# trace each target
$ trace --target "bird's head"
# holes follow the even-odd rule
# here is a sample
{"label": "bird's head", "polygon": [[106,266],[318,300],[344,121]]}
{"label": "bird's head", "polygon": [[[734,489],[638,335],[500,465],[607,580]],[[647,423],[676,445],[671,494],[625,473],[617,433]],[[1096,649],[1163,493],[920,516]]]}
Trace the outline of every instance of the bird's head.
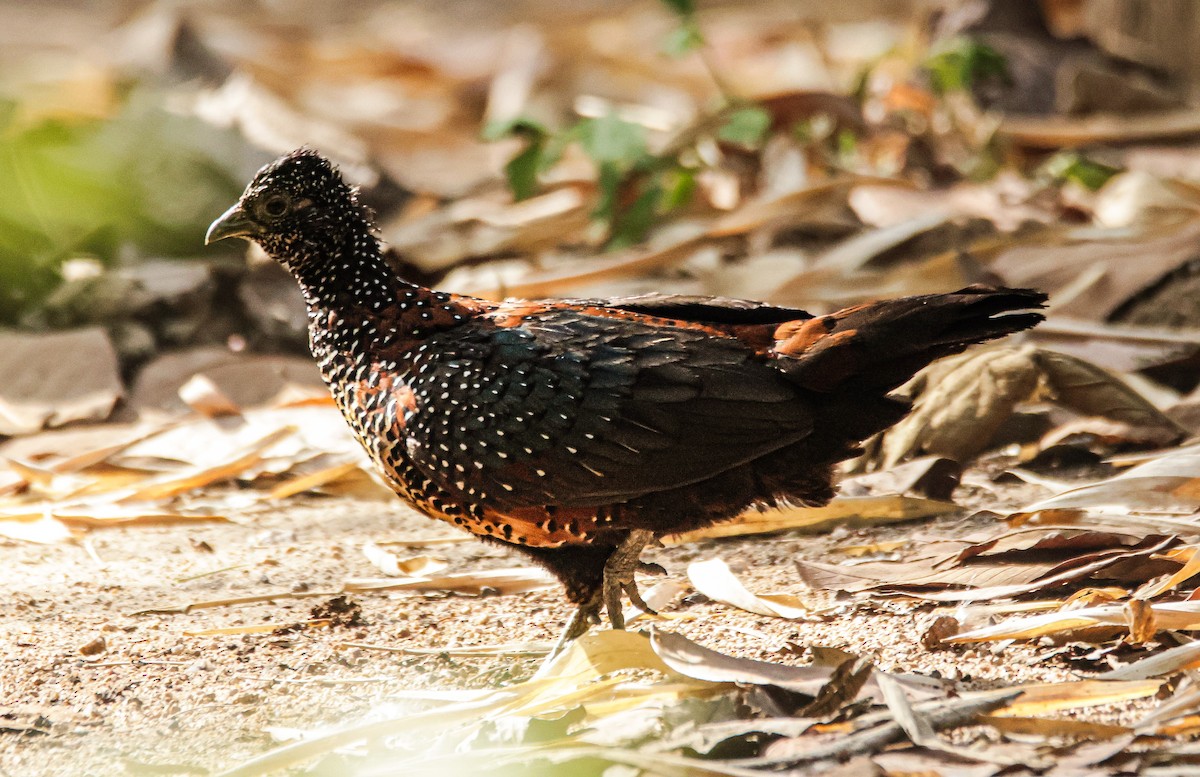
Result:
{"label": "bird's head", "polygon": [[313,149],[301,148],[278,159],[259,170],[237,203],[211,224],[205,238],[206,245],[232,236],[254,240],[275,259],[287,265],[312,252],[330,248],[330,241],[341,235],[369,229],[365,211],[358,202],[355,190],[345,183],[336,167]]}

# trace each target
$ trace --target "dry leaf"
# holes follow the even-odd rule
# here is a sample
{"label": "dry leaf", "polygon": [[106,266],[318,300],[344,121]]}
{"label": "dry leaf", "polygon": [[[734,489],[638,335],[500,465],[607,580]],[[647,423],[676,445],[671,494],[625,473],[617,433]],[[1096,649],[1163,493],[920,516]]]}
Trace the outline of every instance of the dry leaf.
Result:
{"label": "dry leaf", "polygon": [[707,561],[690,563],[687,569],[688,578],[697,591],[712,599],[746,611],[762,615],[791,619],[801,618],[809,615],[809,610],[799,597],[783,594],[756,595],[749,592],[732,573],[724,561],[716,558]]}
{"label": "dry leaf", "polygon": [[1188,516],[1200,511],[1200,493],[1189,493],[1189,486],[1200,477],[1200,445],[1189,445],[1169,451],[1113,477],[1070,490],[1027,506],[1013,514],[1012,519],[1023,520],[1043,514],[1059,516],[1091,512],[1117,514],[1148,514]]}
{"label": "dry leaf", "polygon": [[0,374],[7,376],[0,388],[0,435],[28,434],[52,426],[58,426],[77,421],[95,421],[107,418],[124,392],[115,351],[103,329],[93,328],[71,331],[39,334],[27,333],[0,333]]}
{"label": "dry leaf", "polygon": [[708,682],[727,683],[745,683],[755,685],[772,685],[796,692],[815,696],[830,678],[833,671],[828,668],[796,667],[725,655],[704,647],[678,634],[654,630],[651,635],[651,642],[654,652],[674,671],[691,678]]}
{"label": "dry leaf", "polygon": [[480,596],[483,592],[505,594],[521,593],[555,587],[558,581],[540,567],[520,567],[516,568],[444,575],[439,577],[421,577],[396,580],[390,579],[380,580],[360,579],[348,580],[343,587],[343,592],[384,591],[399,591],[428,592],[441,591]]}
{"label": "dry leaf", "polygon": [[960,508],[951,503],[895,495],[858,497],[838,497],[824,507],[802,508],[746,512],[731,522],[716,524],[702,529],[664,537],[663,542],[671,545],[713,538],[741,536],[788,530],[801,530],[807,533],[825,532],[834,526],[853,526],[892,523],[954,512]]}
{"label": "dry leaf", "polygon": [[882,435],[871,458],[882,469],[891,468],[907,457],[924,453],[964,461],[985,448],[1000,425],[1010,416],[1017,403],[1032,395],[1039,381],[1034,348],[1033,347],[976,349],[957,357],[941,361],[917,376],[904,390],[915,395],[913,412]]}
{"label": "dry leaf", "polygon": [[[994,625],[968,631],[951,638],[946,642],[959,643],[1013,639],[1032,639],[1047,635],[1074,631],[1104,625],[1128,628],[1129,621],[1124,604],[1107,604],[1098,606],[1064,610],[1008,620]],[[1148,619],[1152,617],[1157,630],[1188,630],[1200,628],[1200,602],[1147,603],[1148,612],[1142,616],[1142,623],[1149,623]]]}
{"label": "dry leaf", "polygon": [[205,375],[199,374],[193,376],[179,388],[178,395],[189,407],[202,415],[211,418],[226,416],[236,416],[241,414],[241,410],[236,403],[223,393],[217,385]]}
{"label": "dry leaf", "polygon": [[1160,435],[1164,446],[1176,443],[1184,437],[1184,430],[1162,412],[1114,375],[1076,357],[1038,349],[1033,356],[1044,377],[1046,387],[1055,401],[1086,416],[1099,416],[1130,425],[1143,433]]}
{"label": "dry leaf", "polygon": [[363,555],[384,574],[393,577],[426,577],[445,568],[448,564],[445,560],[425,555],[402,559],[378,546],[374,542],[368,541],[362,546]]}

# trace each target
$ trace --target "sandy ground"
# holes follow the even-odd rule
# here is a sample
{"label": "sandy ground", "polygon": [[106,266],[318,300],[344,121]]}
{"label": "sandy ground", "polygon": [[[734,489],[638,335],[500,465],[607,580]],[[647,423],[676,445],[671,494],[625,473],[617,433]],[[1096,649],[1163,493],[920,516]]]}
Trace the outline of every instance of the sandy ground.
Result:
{"label": "sandy ground", "polygon": [[[469,659],[345,647],[345,643],[411,649],[552,640],[569,612],[558,590],[479,598],[448,595],[354,594],[362,609],[362,625],[220,636],[188,635],[197,630],[303,621],[327,596],[195,610],[187,614],[136,615],[142,609],[278,591],[317,592],[336,590],[347,578],[380,576],[361,551],[363,542],[447,536],[449,530],[397,504],[312,498],[295,500],[281,509],[242,516],[238,523],[110,529],[91,534],[87,543],[46,546],[0,544],[0,590],[7,592],[0,620],[0,775],[206,774],[221,770],[275,745],[277,729],[337,725],[411,689],[487,687],[532,674],[538,659],[516,657]],[[1074,675],[1066,664],[1041,660],[1033,648],[1014,644],[1000,654],[985,647],[928,652],[918,638],[933,611],[886,603],[851,607],[810,623],[758,617],[694,596],[681,598],[668,612],[692,615],[663,625],[724,652],[776,661],[805,662],[807,657],[779,651],[786,642],[832,646],[871,656],[881,669],[943,673],[982,687],[1025,681],[1066,679]],[[720,556],[754,591],[798,591],[793,558],[829,559],[833,547],[905,538],[920,530],[958,536],[995,519],[961,516],[811,537],[787,535],[707,542],[647,552],[680,580],[689,561]],[[524,565],[504,549],[473,542],[411,552],[439,555],[449,561],[448,573]],[[1027,496],[1018,490],[1006,496],[1014,504]]]}

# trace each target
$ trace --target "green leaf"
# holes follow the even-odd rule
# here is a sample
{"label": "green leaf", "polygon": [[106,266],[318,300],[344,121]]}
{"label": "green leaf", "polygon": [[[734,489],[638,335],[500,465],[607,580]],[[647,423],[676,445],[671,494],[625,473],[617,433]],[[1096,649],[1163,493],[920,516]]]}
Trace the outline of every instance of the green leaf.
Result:
{"label": "green leaf", "polygon": [[1043,172],[1056,180],[1073,181],[1093,191],[1098,190],[1115,175],[1121,172],[1121,168],[1110,166],[1090,159],[1076,152],[1062,152],[1051,157],[1042,167]]}
{"label": "green leaf", "polygon": [[513,118],[490,122],[484,129],[482,133],[482,138],[487,141],[494,141],[512,137],[518,137],[536,139],[542,139],[549,135],[548,129],[542,124],[527,117],[518,116]]}
{"label": "green leaf", "polygon": [[692,17],[695,13],[695,6],[693,0],[661,0],[670,10],[682,17]]}
{"label": "green leaf", "polygon": [[538,192],[538,174],[542,167],[542,155],[544,142],[540,140],[534,140],[529,143],[526,148],[516,155],[505,164],[504,171],[512,194],[517,201],[527,199]]}
{"label": "green leaf", "polygon": [[621,119],[614,110],[602,117],[583,121],[578,128],[580,142],[583,149],[594,161],[602,165],[608,162],[623,163],[624,166],[631,166],[647,154],[643,128],[639,125]]}
{"label": "green leaf", "polygon": [[928,71],[932,88],[936,94],[970,90],[979,81],[991,78],[998,78],[1006,82],[1010,81],[1007,63],[1003,55],[991,47],[968,38],[955,38],[940,46],[936,52],[924,62],[924,68]]}
{"label": "green leaf", "polygon": [[678,27],[671,31],[664,40],[662,49],[664,54],[673,58],[681,58],[704,45],[704,38],[698,26],[691,19],[685,21]]}
{"label": "green leaf", "polygon": [[696,175],[694,170],[680,166],[664,172],[662,179],[662,188],[663,192],[660,207],[662,211],[667,212],[683,207],[689,203],[694,195],[696,188]]}
{"label": "green leaf", "polygon": [[662,198],[663,190],[658,184],[650,184],[630,206],[619,213],[612,226],[606,248],[610,250],[617,250],[631,246],[641,242],[653,224]]}
{"label": "green leaf", "polygon": [[600,195],[596,206],[592,214],[593,218],[610,224],[614,221],[617,208],[620,187],[624,176],[619,166],[613,162],[603,162],[599,165],[597,185]]}
{"label": "green leaf", "polygon": [[756,106],[739,109],[731,114],[726,122],[718,131],[717,135],[720,140],[752,148],[756,147],[760,144],[771,124],[771,114],[764,109]]}

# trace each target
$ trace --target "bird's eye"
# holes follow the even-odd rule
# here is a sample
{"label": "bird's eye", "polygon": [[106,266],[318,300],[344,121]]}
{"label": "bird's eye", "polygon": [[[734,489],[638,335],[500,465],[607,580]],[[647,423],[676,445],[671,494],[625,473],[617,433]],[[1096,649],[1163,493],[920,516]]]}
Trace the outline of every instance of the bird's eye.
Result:
{"label": "bird's eye", "polygon": [[261,207],[262,211],[269,217],[276,218],[283,216],[289,209],[289,202],[284,196],[274,196],[264,201]]}

